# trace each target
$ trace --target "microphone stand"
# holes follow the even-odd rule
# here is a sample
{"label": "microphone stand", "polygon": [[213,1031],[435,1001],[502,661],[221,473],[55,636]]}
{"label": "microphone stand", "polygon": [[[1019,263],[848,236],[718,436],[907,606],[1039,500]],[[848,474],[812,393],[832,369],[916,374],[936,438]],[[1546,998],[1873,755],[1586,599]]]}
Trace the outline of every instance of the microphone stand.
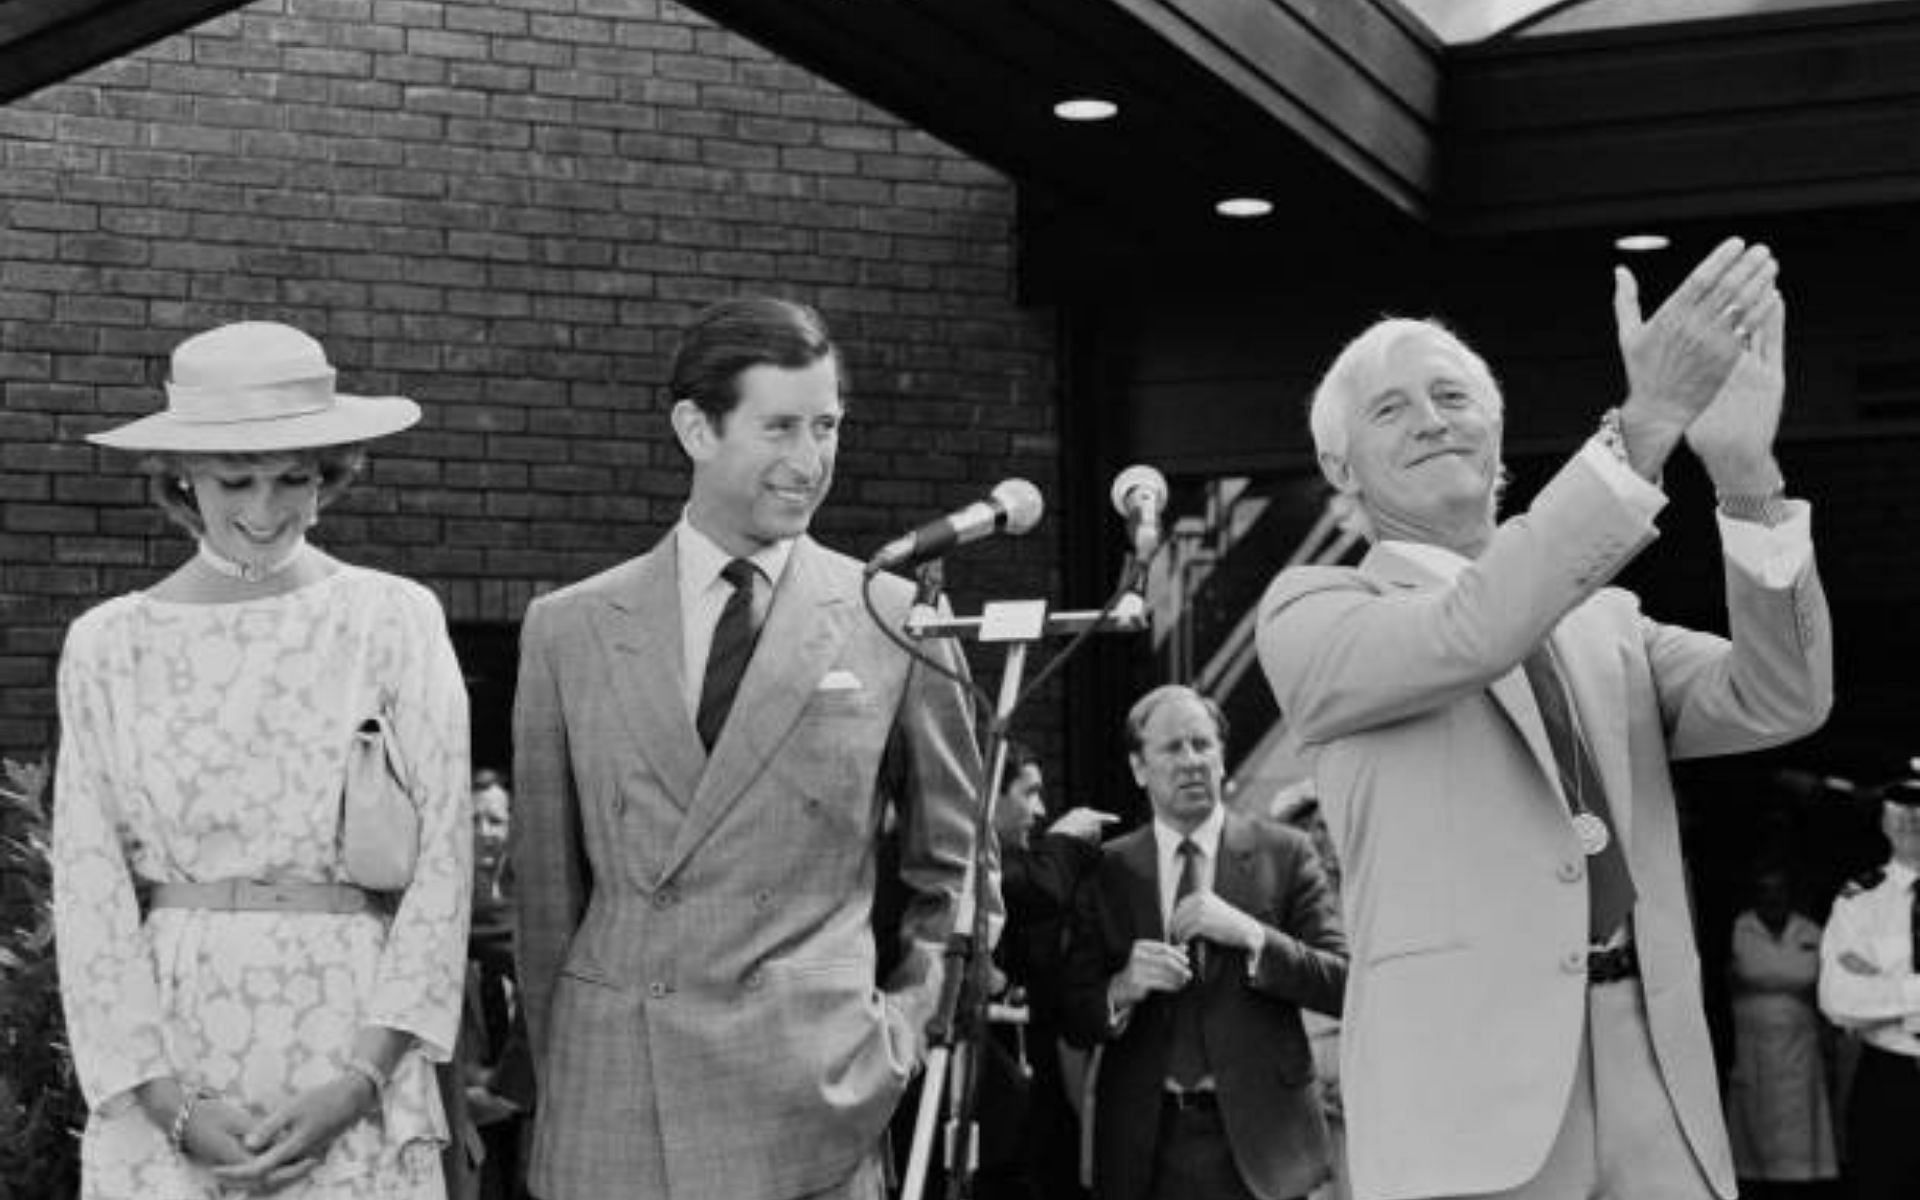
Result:
{"label": "microphone stand", "polygon": [[977,617],[936,616],[908,621],[907,636],[917,639],[944,637],[1007,645],[994,715],[988,727],[987,770],[974,810],[974,851],[943,957],[946,969],[937,1008],[927,1027],[929,1049],[901,1200],[921,1200],[943,1088],[948,1091],[949,1117],[945,1127],[944,1148],[948,1200],[967,1197],[978,1158],[978,1130],[973,1118],[978,1086],[974,1049],[983,1035],[988,1004],[990,953],[987,915],[979,893],[987,874],[991,810],[1002,787],[1007,757],[1007,729],[1021,699],[1028,649],[1045,638],[1066,636],[1073,639],[1046,668],[1049,674],[1095,633],[1140,633],[1149,627],[1149,615],[1144,602],[1145,565],[1131,557],[1114,600],[1101,610],[1050,612],[1044,600],[988,602]]}

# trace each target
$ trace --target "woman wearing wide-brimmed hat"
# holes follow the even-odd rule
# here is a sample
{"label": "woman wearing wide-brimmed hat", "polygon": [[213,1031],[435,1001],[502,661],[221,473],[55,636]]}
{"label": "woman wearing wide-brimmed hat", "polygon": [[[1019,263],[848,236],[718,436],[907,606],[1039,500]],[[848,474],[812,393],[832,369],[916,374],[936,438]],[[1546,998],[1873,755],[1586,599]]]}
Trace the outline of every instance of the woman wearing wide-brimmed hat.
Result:
{"label": "woman wearing wide-brimmed hat", "polygon": [[[159,506],[199,541],[198,553],[152,587],[105,601],[73,622],[59,667],[60,743],[53,850],[58,961],[74,1061],[91,1110],[82,1146],[83,1196],[103,1200],[188,1200],[254,1193],[303,1199],[443,1196],[437,1152],[447,1135],[430,1065],[449,1056],[462,1002],[471,849],[465,693],[438,602],[421,585],[342,562],[306,542],[308,531],[361,467],[364,443],[413,425],[420,411],[410,400],[342,395],[319,343],[287,325],[251,322],[223,326],[183,341],[172,354],[167,409],[88,439],[143,454]],[[349,853],[348,826],[382,833],[378,868]]]}

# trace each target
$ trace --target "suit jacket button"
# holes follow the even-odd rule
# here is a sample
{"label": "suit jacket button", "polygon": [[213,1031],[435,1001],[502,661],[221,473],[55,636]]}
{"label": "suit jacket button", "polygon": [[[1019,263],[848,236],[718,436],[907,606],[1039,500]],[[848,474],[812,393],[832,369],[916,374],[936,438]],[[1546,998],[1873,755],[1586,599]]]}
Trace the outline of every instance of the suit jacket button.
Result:
{"label": "suit jacket button", "polygon": [[1564,955],[1561,964],[1563,971],[1569,974],[1584,974],[1587,969],[1587,958],[1585,950],[1571,950]]}
{"label": "suit jacket button", "polygon": [[757,991],[764,985],[764,975],[760,970],[756,969],[749,972],[743,980],[746,989]]}
{"label": "suit jacket button", "polygon": [[1574,860],[1567,859],[1562,861],[1557,872],[1558,878],[1565,882],[1577,882],[1585,876],[1581,864]]}
{"label": "suit jacket button", "polygon": [[668,993],[669,989],[665,983],[657,981],[649,984],[648,989],[648,993],[651,998],[658,999],[665,997]]}
{"label": "suit jacket button", "polygon": [[665,909],[673,906],[678,900],[677,892],[670,888],[662,888],[654,893],[652,899],[653,906],[658,909]]}
{"label": "suit jacket button", "polygon": [[772,892],[767,889],[760,889],[754,893],[753,902],[756,909],[765,909],[772,904]]}

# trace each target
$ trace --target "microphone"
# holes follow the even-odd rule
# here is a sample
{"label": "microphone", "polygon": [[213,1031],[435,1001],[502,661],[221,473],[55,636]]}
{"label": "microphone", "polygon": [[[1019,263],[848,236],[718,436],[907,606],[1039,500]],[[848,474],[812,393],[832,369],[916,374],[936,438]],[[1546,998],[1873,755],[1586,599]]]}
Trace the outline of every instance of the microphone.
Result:
{"label": "microphone", "polygon": [[1161,540],[1160,518],[1168,496],[1168,485],[1161,473],[1150,466],[1136,464],[1123,469],[1114,480],[1111,491],[1111,500],[1116,510],[1125,520],[1135,559],[1144,564],[1156,552]]}
{"label": "microphone", "polygon": [[1039,523],[1045,508],[1040,491],[1027,480],[1012,477],[994,486],[988,500],[978,501],[927,524],[884,545],[864,568],[869,576],[886,569],[905,566],[942,555],[947,551],[1002,531],[1012,535],[1023,535]]}

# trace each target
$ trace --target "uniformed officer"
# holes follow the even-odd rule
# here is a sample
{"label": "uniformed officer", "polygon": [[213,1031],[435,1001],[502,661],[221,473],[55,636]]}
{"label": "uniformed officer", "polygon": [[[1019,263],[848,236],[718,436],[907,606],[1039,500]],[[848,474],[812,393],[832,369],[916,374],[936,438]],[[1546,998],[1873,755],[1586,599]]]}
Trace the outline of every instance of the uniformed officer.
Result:
{"label": "uniformed officer", "polygon": [[1862,1047],[1848,1108],[1847,1127],[1848,1168],[1857,1200],[1909,1200],[1920,1195],[1920,1137],[1914,1136],[1914,1114],[1920,1111],[1920,973],[1916,972],[1916,945],[1920,937],[1920,779],[1908,778],[1882,788],[1882,828],[1892,848],[1889,861],[1848,882],[1835,902],[1822,939],[1819,1002],[1828,1019],[1859,1036]]}

